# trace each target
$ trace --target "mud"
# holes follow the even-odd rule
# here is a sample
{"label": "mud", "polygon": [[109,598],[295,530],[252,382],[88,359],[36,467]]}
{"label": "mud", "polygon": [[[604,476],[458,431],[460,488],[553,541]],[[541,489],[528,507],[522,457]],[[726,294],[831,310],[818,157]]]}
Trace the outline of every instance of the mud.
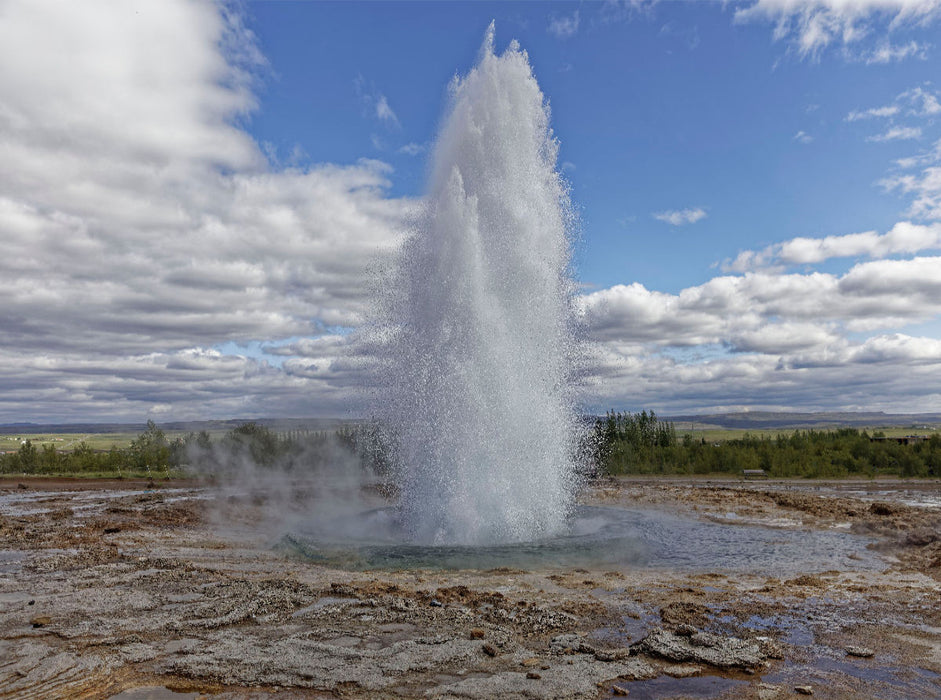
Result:
{"label": "mud", "polygon": [[658,567],[518,569],[351,571],[292,558],[252,527],[258,504],[248,497],[227,504],[231,517],[224,526],[212,516],[220,506],[212,492],[191,483],[0,482],[0,697],[395,697],[514,698],[679,697],[788,698],[810,689],[815,698],[941,697],[941,507],[939,482],[755,482],[639,479],[599,482],[583,496],[585,503],[649,507],[745,528],[772,527],[803,531],[838,529],[870,535],[886,570],[857,570],[845,562],[780,578],[733,569],[688,571]]}

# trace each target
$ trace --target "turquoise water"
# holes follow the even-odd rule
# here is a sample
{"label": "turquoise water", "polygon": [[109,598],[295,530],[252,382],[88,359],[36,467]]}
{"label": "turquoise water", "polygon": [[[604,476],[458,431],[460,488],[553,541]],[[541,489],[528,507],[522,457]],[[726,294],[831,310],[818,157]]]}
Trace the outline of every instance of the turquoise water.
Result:
{"label": "turquoise water", "polygon": [[[348,523],[336,521],[329,530],[299,530],[284,536],[278,545],[283,551],[316,562],[353,570],[376,569],[487,569],[505,567],[525,569],[584,568],[660,568],[695,570],[752,572],[778,576],[829,570],[882,570],[887,564],[866,547],[873,540],[843,531],[806,531],[737,524],[707,522],[652,510],[581,506],[560,536],[520,543],[486,546],[439,545],[429,546],[404,542],[392,508],[364,512]],[[356,531],[362,534],[356,537],[337,534]]]}

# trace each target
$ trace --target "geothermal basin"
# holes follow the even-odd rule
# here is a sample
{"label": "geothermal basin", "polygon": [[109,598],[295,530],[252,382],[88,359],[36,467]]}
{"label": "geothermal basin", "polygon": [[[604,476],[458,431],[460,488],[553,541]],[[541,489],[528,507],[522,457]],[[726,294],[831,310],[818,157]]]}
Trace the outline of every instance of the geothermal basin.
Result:
{"label": "geothermal basin", "polygon": [[0,481],[0,697],[292,697],[608,697],[627,689],[632,697],[788,698],[809,687],[816,697],[937,698],[941,668],[941,544],[939,538],[938,482],[750,482],[684,479],[624,479],[596,482],[582,494],[577,512],[597,530],[570,535],[592,537],[607,529],[613,533],[603,548],[622,556],[564,560],[558,542],[460,551],[459,558],[431,546],[393,561],[401,542],[365,552],[349,545],[347,560],[326,557],[308,540],[306,553],[283,544],[303,529],[260,493],[235,494],[192,484],[33,480]]}

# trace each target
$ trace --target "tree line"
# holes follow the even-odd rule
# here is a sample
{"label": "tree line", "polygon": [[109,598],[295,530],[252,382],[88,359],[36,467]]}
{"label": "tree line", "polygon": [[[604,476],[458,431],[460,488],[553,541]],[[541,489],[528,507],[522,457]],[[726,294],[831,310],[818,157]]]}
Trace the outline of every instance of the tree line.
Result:
{"label": "tree line", "polygon": [[58,450],[51,444],[36,445],[30,440],[25,440],[17,451],[0,455],[0,474],[59,474],[129,476],[145,476],[153,478],[169,478],[222,470],[232,463],[250,464],[254,467],[288,470],[305,469],[339,458],[350,458],[379,472],[386,469],[385,454],[378,429],[370,423],[331,431],[293,431],[280,434],[254,422],[242,424],[214,441],[206,430],[171,438],[152,421],[148,421],[147,428],[126,447],[113,446],[107,451],[94,450],[83,441],[69,451]]}
{"label": "tree line", "polygon": [[679,474],[741,473],[745,469],[761,469],[772,477],[827,477],[893,475],[908,477],[941,477],[941,434],[933,434],[929,439],[906,445],[893,440],[877,439],[883,435],[853,428],[794,430],[791,434],[782,433],[774,437],[746,434],[742,437],[713,443],[684,434],[679,440],[673,423],[659,419],[654,411],[635,413],[611,412],[595,421],[591,436],[597,468],[610,474]]}
{"label": "tree line", "polygon": [[[686,434],[679,438],[674,423],[660,419],[654,412],[611,412],[595,420],[587,438],[595,471],[611,474],[670,474],[681,475],[733,473],[759,468],[772,477],[831,477],[893,475],[909,477],[941,477],[941,435],[935,434],[928,439],[907,445],[853,428],[796,430],[773,437],[749,435],[714,443]],[[376,423],[364,423],[332,431],[294,431],[280,434],[250,421],[213,440],[206,431],[170,438],[150,420],[146,429],[125,448],[113,446],[107,451],[95,451],[83,441],[70,451],[59,451],[51,444],[36,445],[27,439],[16,452],[0,454],[0,473],[175,477],[197,474],[219,474],[239,464],[299,473],[341,463],[355,464],[379,474],[388,474],[392,443]]]}

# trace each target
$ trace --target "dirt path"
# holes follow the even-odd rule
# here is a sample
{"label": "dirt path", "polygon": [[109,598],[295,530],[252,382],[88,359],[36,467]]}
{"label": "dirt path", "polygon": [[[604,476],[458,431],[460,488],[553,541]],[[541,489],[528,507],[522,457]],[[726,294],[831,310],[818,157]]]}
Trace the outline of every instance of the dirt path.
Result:
{"label": "dirt path", "polygon": [[743,527],[765,524],[808,532],[835,528],[874,535],[889,566],[885,571],[858,571],[849,566],[802,572],[784,580],[754,572],[669,570],[649,568],[437,571],[427,570],[357,572],[290,558],[257,528],[264,503],[260,497],[224,500],[225,529],[218,518],[220,499],[189,484],[117,484],[102,488],[20,482],[0,482],[0,697],[161,697],[171,688],[179,699],[212,693],[216,697],[609,697],[627,690],[632,697],[790,698],[808,691],[821,698],[941,697],[941,590],[940,509],[929,507],[939,483],[906,482],[869,488],[827,484],[628,480],[599,483],[584,496],[587,503],[652,507]]}

